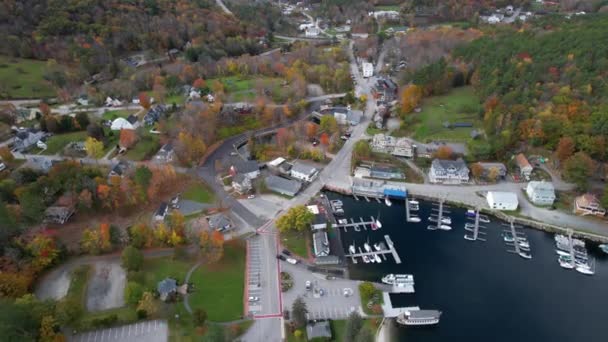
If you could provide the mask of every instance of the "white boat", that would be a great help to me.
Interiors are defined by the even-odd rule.
[[[443,224],[439,226],[440,231],[441,230],[448,231],[452,230],[452,227],[448,225]]]
[[[479,217],[479,221],[485,223],[490,223],[490,221],[488,217],[484,215],[481,215],[480,213]]]
[[[385,197],[385,202],[386,206],[390,207],[391,205],[392,207],[392,203],[388,197],[389,196]]]
[[[570,257],[571,256],[570,253],[560,250],[557,249],[555,250],[558,255],[561,256],[566,256]]]
[[[417,211],[419,210],[419,206],[417,205],[410,205],[409,208],[410,211]]]
[[[525,241],[523,241],[519,240],[518,242],[518,246],[521,247],[526,248],[530,248],[529,242]]]
[[[508,242],[514,242],[514,239],[512,235],[511,234],[507,235],[505,234],[503,237],[503,241]]]
[[[427,228],[429,230],[436,230],[439,228],[435,225],[428,225]]]
[[[466,234],[465,233],[464,238],[466,240],[473,241],[477,240],[475,238]]]
[[[587,267],[576,266],[576,271],[578,271],[580,273],[587,275],[593,275],[595,273],[591,268]]]
[[[355,244],[349,246],[349,252],[352,254],[356,254],[356,250],[354,245]]]
[[[409,283],[413,284],[414,282],[414,276],[410,274],[388,274],[381,278],[382,283],[390,285],[393,285],[397,283]]]
[[[465,216],[470,217],[475,217],[476,215],[476,214],[475,210],[470,209],[469,208],[465,214]]]
[[[367,255],[363,255],[362,258],[365,264],[366,263],[370,263],[370,260],[368,256]]]
[[[364,249],[367,251],[365,252],[370,252],[372,251],[370,246],[368,242],[365,242],[364,245]]]
[[[381,263],[382,261],[379,255],[378,254],[374,254],[373,256],[376,262],[377,263]]]
[[[411,216],[408,222],[418,223],[422,221],[421,220],[419,217],[415,216]]]
[[[419,205],[419,202],[417,200],[411,199],[413,200],[409,200],[408,203],[411,205]]]
[[[348,220],[346,219],[339,219],[338,222],[338,224],[343,225],[348,224]]]
[[[517,254],[521,257],[525,259],[530,259],[532,258],[531,254],[527,253],[523,251],[521,251]]]
[[[571,262],[564,261],[560,259],[558,259],[559,264],[562,268],[569,269],[573,269],[575,267],[573,263]]]
[[[382,224],[379,219],[376,219],[375,225],[379,228],[382,228]]]
[[[601,244],[598,246],[604,253],[608,254],[608,244]]]
[[[381,251],[381,247],[379,243],[374,243],[374,245],[373,246],[376,251]]]
[[[397,316],[396,322],[403,325],[415,326],[418,325],[433,325],[438,324],[441,316],[441,311],[435,310],[413,310],[411,311],[407,311]]]
[[[441,220],[441,223],[446,224],[451,224],[451,218],[447,216],[443,216]],[[434,216],[429,216],[428,219],[429,222],[437,222],[438,220],[438,218]]]

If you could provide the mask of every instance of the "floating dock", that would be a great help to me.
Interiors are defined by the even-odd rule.
[[[349,228],[354,228],[355,231],[360,231],[361,227],[365,230],[370,229],[377,225],[377,219],[372,216],[371,215],[370,220],[371,221],[366,221],[361,217],[359,217],[359,221],[356,221],[352,218],[348,219],[344,219],[351,222],[345,223],[336,223],[335,226],[337,228],[343,228],[346,233],[348,227]]]
[[[406,307],[396,308],[392,306],[392,303],[389,294],[391,293],[387,292],[383,292],[383,302],[382,307],[384,315],[384,317],[390,318],[394,318],[406,312],[417,310],[421,310],[420,309],[419,307]]]
[[[530,248],[526,247],[520,246],[519,239],[527,239],[524,233],[516,231],[518,229],[522,229],[521,225],[516,227],[513,220],[511,220],[508,226],[509,226],[510,230],[504,230],[505,232],[510,233],[513,237],[514,241],[512,243],[506,242],[507,246],[513,247],[515,249],[506,251],[517,254],[521,257],[525,259],[531,259]]]
[[[396,264],[401,264],[401,260],[396,250],[392,241],[388,235],[385,235],[384,238],[385,238],[388,249],[386,249],[386,246],[381,245],[381,250],[377,251],[365,252],[361,250],[361,247],[358,248],[359,253],[350,254],[346,254],[345,257],[350,257],[353,263],[357,263],[356,257],[371,256],[378,255],[382,257],[386,261],[386,254],[392,254]]]
[[[465,223],[464,229],[467,231],[472,232],[472,235],[465,233],[464,238],[465,239],[471,241],[486,241],[485,238],[478,236],[481,235],[485,235],[486,233],[482,231],[480,231],[481,227],[485,229],[485,227],[480,225],[480,217],[479,208],[477,208],[475,212],[474,223],[475,224]],[[471,217],[467,218],[471,219]]]

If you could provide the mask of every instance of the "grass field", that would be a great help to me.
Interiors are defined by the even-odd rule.
[[[183,199],[194,201],[202,203],[212,203],[214,200],[213,192],[204,184],[198,183],[189,187],[182,195]]]
[[[280,236],[281,240],[281,244],[287,249],[293,253],[299,256],[306,258],[308,257],[308,251],[307,242],[309,239],[307,232],[299,232],[291,231],[289,232],[281,232]]]
[[[467,142],[470,138],[470,132],[475,128],[481,128],[481,123],[478,114],[480,108],[479,99],[474,93],[472,87],[462,87],[452,90],[448,95],[432,97],[424,100],[422,106],[422,110],[420,113],[412,114],[414,122],[411,127],[405,127],[409,132],[413,132],[414,139],[421,141],[442,140]],[[453,123],[472,123],[474,127],[464,128],[445,128],[442,123],[447,122]]]
[[[62,151],[65,146],[69,143],[73,141],[84,141],[87,137],[87,131],[80,131],[76,132],[54,135],[46,141],[47,146],[46,150],[42,151],[42,154],[47,155],[53,155],[58,153]]]
[[[251,78],[239,76],[227,76],[229,77],[216,78],[207,80],[207,84],[211,89],[213,84],[216,80],[221,82],[224,86],[225,93],[243,92],[255,88],[256,82],[266,82],[270,84],[273,84],[282,80],[280,78],[260,77]]]
[[[244,122],[238,125],[234,126],[227,127],[223,127],[219,129],[218,135],[220,139],[224,139],[232,136],[240,134],[249,130],[253,130],[259,128],[260,128],[261,123],[253,117],[247,117]]]
[[[126,157],[129,159],[135,161],[141,161],[149,158],[153,155],[158,151],[160,147],[159,136],[146,132],[140,139],[133,148],[126,152]]]
[[[103,114],[102,117],[105,120],[113,120],[120,117],[125,118],[126,118],[130,115],[135,113],[138,111],[130,110],[111,110],[113,111],[108,111]]]
[[[0,56],[0,86],[0,98],[37,98],[52,97],[56,95],[52,87],[43,77],[46,67],[46,62],[42,61],[26,59],[12,58],[5,56]]]
[[[378,5],[374,6],[374,8],[375,11],[395,11],[399,12],[400,8],[399,5]]]

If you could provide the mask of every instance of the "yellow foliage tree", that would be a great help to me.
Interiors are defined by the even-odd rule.
[[[85,148],[88,156],[97,160],[103,157],[103,142],[99,141],[92,137],[88,137],[85,142]]]
[[[415,85],[407,85],[403,90],[401,94],[401,114],[407,114],[414,110],[413,109],[417,107],[419,103],[422,98],[422,89]]]

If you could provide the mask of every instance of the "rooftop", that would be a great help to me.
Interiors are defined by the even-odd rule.
[[[317,170],[315,167],[307,164],[302,163],[298,161],[296,162],[295,162],[291,170],[293,172],[302,173],[300,174],[310,175],[314,174]]]
[[[328,321],[321,321],[319,322],[312,322],[307,325],[306,329],[308,340],[311,340],[317,338],[332,338],[332,335],[330,325]]]
[[[301,183],[297,181],[291,180],[273,175],[269,175],[265,180],[266,186],[270,189],[284,194],[294,196],[301,188]]]

